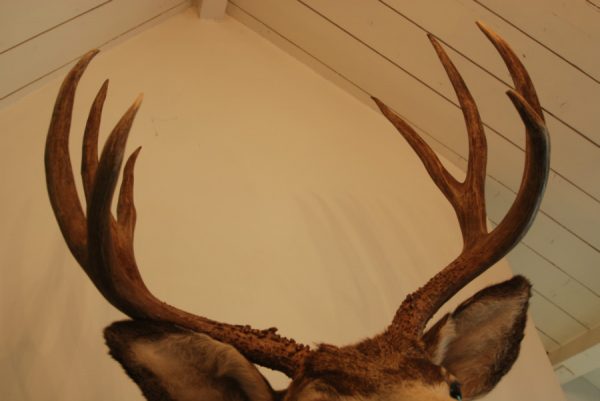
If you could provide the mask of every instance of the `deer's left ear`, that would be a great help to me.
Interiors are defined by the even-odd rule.
[[[435,364],[442,366],[455,376],[461,385],[463,395],[467,400],[487,394],[511,368],[518,355],[525,328],[528,303],[531,285],[523,276],[516,276],[502,283],[485,288],[459,306],[454,312],[443,317],[423,337],[428,353]]]
[[[268,383],[255,366],[230,345],[219,342],[206,335],[197,333],[166,323],[158,322],[129,320],[114,323],[105,329],[105,337],[112,356],[119,361],[128,374],[139,386],[148,401],[184,401],[191,400],[214,401],[274,401],[275,394]]]

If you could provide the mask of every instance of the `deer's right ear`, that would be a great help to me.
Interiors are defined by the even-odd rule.
[[[245,358],[233,347],[215,340],[208,336],[183,329],[169,324],[147,321],[123,321],[114,323],[105,329],[104,334],[112,356],[119,361],[127,373],[138,385],[147,399],[151,401],[185,401],[192,400],[215,401],[274,401],[274,393],[267,381],[259,372],[256,367]]]
[[[447,369],[459,382],[465,399],[471,399],[482,396],[491,390],[508,371],[518,356],[526,322],[526,316],[531,285],[523,276],[515,276],[510,280],[485,288],[463,303],[452,313],[445,316],[432,327],[423,337],[428,352],[433,362]]]

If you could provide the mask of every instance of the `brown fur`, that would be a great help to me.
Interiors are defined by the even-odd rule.
[[[405,342],[406,347],[399,348],[393,344],[388,344],[382,336],[363,341],[356,345],[339,348],[331,345],[321,344],[305,361],[301,376],[312,379],[320,379],[332,387],[341,395],[359,394],[366,396],[401,383],[417,381],[427,385],[444,382],[444,375],[440,367],[431,363],[426,354],[420,345],[409,340]]]

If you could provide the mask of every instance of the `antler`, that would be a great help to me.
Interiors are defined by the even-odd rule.
[[[113,217],[110,210],[124,154],[127,138],[142,99],[141,94],[116,125],[105,144],[99,162],[97,152],[97,143],[102,110],[107,91],[108,81],[104,82],[92,105],[85,129],[82,162],[82,173],[87,209],[85,214],[76,191],[68,147],[68,141],[75,93],[79,80],[89,63],[99,51],[93,50],[84,55],[68,74],[61,87],[56,101],[47,137],[45,156],[47,187],[52,207],[64,238],[73,255],[97,288],[108,301],[124,313],[135,319],[145,319],[167,322],[199,332],[205,333],[217,340],[231,344],[252,362],[281,371],[291,377],[295,375],[303,360],[310,352],[309,347],[278,335],[275,328],[264,330],[256,330],[249,327],[221,323],[177,309],[157,299],[145,286],[135,261],[133,246],[133,239],[136,214],[133,199],[134,166],[140,147],[129,156],[125,166],[117,207],[117,219]]]
[[[469,154],[467,172],[464,182],[457,181],[444,167],[433,151],[409,125],[378,99],[373,98],[382,112],[406,139],[421,160],[432,179],[452,205],[458,218],[463,238],[463,249],[459,256],[422,287],[405,299],[397,311],[392,323],[383,336],[393,342],[403,338],[419,338],[428,321],[441,306],[467,284],[486,270],[510,251],[520,240],[528,230],[539,207],[547,180],[549,167],[549,140],[540,104],[531,80],[525,68],[505,41],[482,23],[478,22],[480,28],[500,53],[512,77],[517,91],[509,90],[507,94],[519,113],[526,127],[526,149],[525,168],[520,188],[513,204],[500,224],[489,233],[487,229],[484,190],[486,171],[487,149],[485,135],[477,107],[461,76],[441,46],[433,36],[429,37],[451,81],[461,106],[469,137]]]

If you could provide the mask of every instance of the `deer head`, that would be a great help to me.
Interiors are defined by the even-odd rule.
[[[463,111],[469,138],[469,154],[466,178],[461,183],[447,171],[431,149],[410,126],[378,99],[374,98],[381,111],[406,139],[422,161],[429,174],[456,211],[463,238],[463,250],[452,262],[402,302],[389,326],[380,334],[355,344],[341,347],[324,344],[311,348],[279,335],[274,328],[263,330],[218,322],[180,310],[159,300],[146,287],[134,261],[133,238],[136,215],[133,200],[133,171],[139,149],[133,152],[125,164],[115,218],[110,211],[122,164],[127,137],[141,102],[139,97],[115,126],[98,159],[98,130],[108,85],[105,81],[92,104],[83,139],[82,173],[86,208],[85,212],[78,198],[68,148],[68,139],[75,93],[80,78],[97,51],[88,52],[67,75],[58,94],[47,137],[45,158],[47,185],[51,204],[65,240],[72,254],[106,300],[133,319],[112,324],[104,332],[111,353],[137,383],[149,400],[181,400],[318,401],[357,399],[366,400],[429,400],[473,399],[489,393],[517,358],[526,320],[530,283],[520,276],[482,290],[426,330],[427,323],[438,309],[462,288],[509,252],[525,234],[538,209],[547,179],[549,166],[549,140],[538,98],[526,70],[504,40],[483,25],[478,25],[502,56],[516,86],[508,94],[526,127],[526,160],[521,186],[513,205],[499,225],[491,231],[487,229],[484,196],[486,160],[486,139],[476,105],[460,75],[435,38],[430,39],[452,83]],[[289,388],[281,392],[274,391],[253,364],[281,371],[293,379]]]

